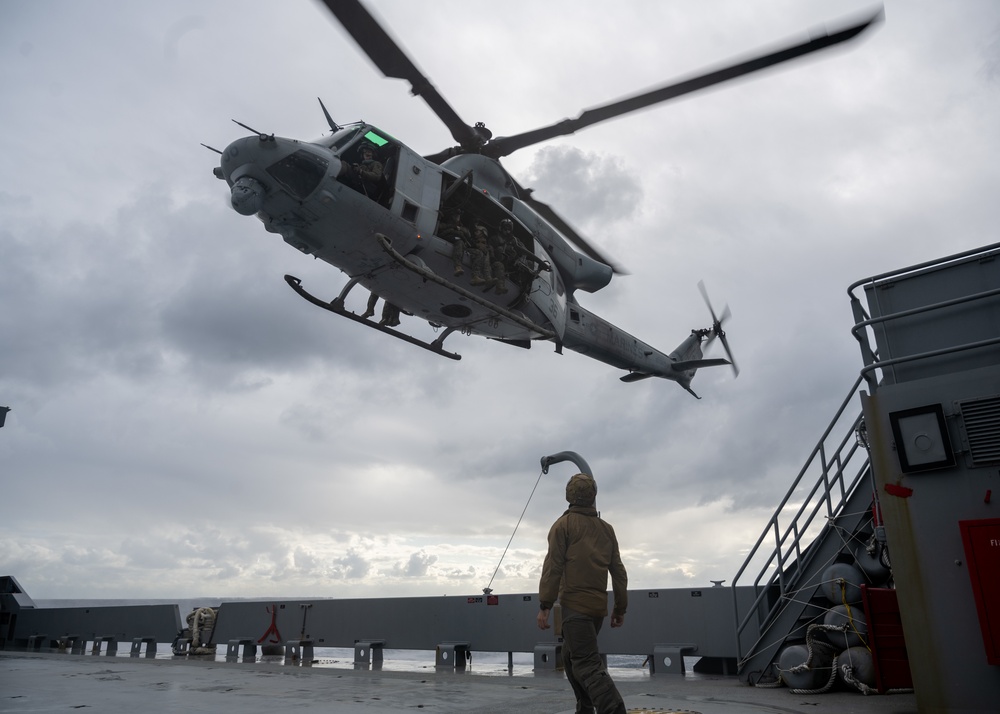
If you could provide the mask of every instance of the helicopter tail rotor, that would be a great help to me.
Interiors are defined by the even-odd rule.
[[[722,327],[723,323],[732,316],[728,304],[724,307],[721,316],[717,317],[712,306],[706,289],[703,281],[698,281],[698,288],[708,308],[713,321],[708,339],[710,341],[718,337],[731,364],[734,373],[734,377],[738,377],[739,369],[733,355],[727,339],[726,334]]]

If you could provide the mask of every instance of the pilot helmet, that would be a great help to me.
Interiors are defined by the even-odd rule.
[[[509,234],[513,232],[513,222],[509,219],[502,219],[499,224],[501,233]]]
[[[566,501],[572,505],[583,506],[593,506],[596,500],[597,489],[596,482],[592,476],[582,473],[578,473],[569,480],[566,487]]]
[[[374,154],[377,148],[371,143],[367,141],[363,141],[360,146],[360,151],[362,152],[366,151],[370,151]]]

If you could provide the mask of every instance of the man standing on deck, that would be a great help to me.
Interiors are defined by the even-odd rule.
[[[626,710],[622,699],[600,657],[596,638],[607,615],[607,579],[611,575],[614,600],[611,627],[622,627],[627,606],[627,574],[620,556],[618,543],[612,526],[601,519],[595,506],[597,487],[592,476],[580,473],[573,476],[566,486],[566,499],[571,506],[552,526],[548,535],[548,546],[539,587],[540,611],[536,617],[539,629],[549,629],[549,614],[556,599],[561,603],[564,670],[576,696],[576,712],[604,714],[625,714]]]

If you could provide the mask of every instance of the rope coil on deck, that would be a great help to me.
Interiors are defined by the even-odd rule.
[[[186,617],[191,633],[191,646],[190,655],[202,655],[215,654],[215,646],[210,644],[214,633],[216,618],[216,611],[212,608],[205,607],[195,609]]]
[[[820,632],[846,632],[849,625],[832,625],[812,624],[807,628],[806,645],[808,654],[805,662],[785,670],[792,674],[800,673],[813,670],[813,660],[819,655],[832,655],[830,667],[830,676],[827,682],[821,688],[811,689],[790,688],[791,692],[797,694],[812,694],[825,693],[831,689],[836,680],[838,655],[835,647],[816,638]]]

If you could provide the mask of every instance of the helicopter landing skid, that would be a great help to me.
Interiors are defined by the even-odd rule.
[[[352,320],[365,326],[393,336],[404,341],[453,360],[461,360],[461,355],[443,350],[442,346],[444,339],[453,331],[449,329],[433,342],[426,342],[386,326],[375,323],[350,311],[344,309],[342,297],[329,302],[324,301],[306,291],[301,285],[301,280],[295,276],[285,275],[285,280],[294,291],[307,301],[324,309]]]

